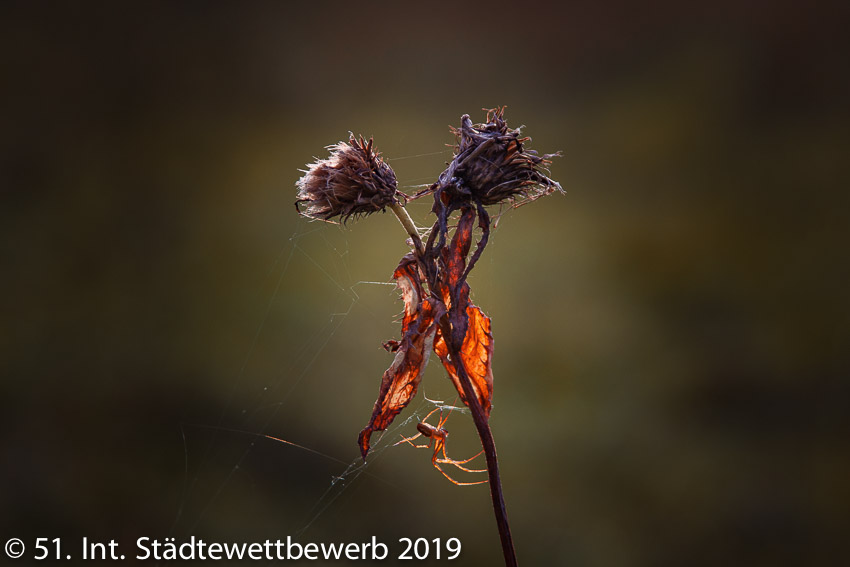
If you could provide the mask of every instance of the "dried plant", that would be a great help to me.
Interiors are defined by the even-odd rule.
[[[308,204],[303,215],[322,220],[370,213],[388,207],[396,214],[413,241],[413,250],[402,258],[393,275],[402,294],[404,305],[401,339],[388,341],[384,346],[396,355],[389,368],[385,370],[370,420],[357,439],[364,461],[369,452],[372,433],[385,430],[415,395],[432,350],[437,354],[464,404],[468,406],[483,447],[496,520],[507,566],[517,564],[501,486],[495,444],[489,425],[493,387],[492,359],[493,347],[490,318],[470,302],[467,276],[488,243],[491,219],[485,207],[507,202],[516,207],[562,188],[543,172],[553,154],[539,155],[523,146],[530,139],[520,137],[520,130],[506,127],[504,107],[488,110],[485,123],[473,124],[467,114],[461,118],[461,129],[453,129],[457,140],[452,161],[434,184],[413,197],[434,196],[432,211],[437,218],[425,243],[399,198],[394,172],[361,137],[329,147],[332,156],[311,165],[298,183],[298,203]],[[436,427],[422,421],[416,426],[420,434],[400,441],[409,443],[423,435],[435,444],[431,463],[448,479],[458,485],[480,484],[457,482],[438,465],[446,463],[466,472],[484,472],[463,466],[476,457],[459,461],[446,456],[446,418],[441,417]],[[482,233],[473,254],[469,255],[476,223]],[[449,217],[458,212],[455,227],[450,231]]]
[[[440,189],[446,191],[455,199],[462,202],[466,197],[485,205],[493,205],[520,197],[532,200],[556,190],[562,191],[560,185],[545,175],[542,171],[558,153],[538,156],[536,151],[524,148],[523,144],[531,139],[520,135],[520,129],[509,129],[503,117],[505,111],[504,107],[488,110],[485,124],[473,124],[468,114],[461,116],[461,129],[451,129],[458,139],[454,150],[455,158],[440,176],[438,182],[422,193],[430,193]]]
[[[329,157],[309,165],[304,175],[296,184],[298,188],[296,208],[304,216],[327,221],[339,216],[343,222],[352,216],[370,214],[383,209],[396,201],[397,183],[394,170],[381,159],[379,152],[373,151],[373,141],[356,138],[352,135],[348,142],[341,142],[327,148],[332,151]],[[307,205],[303,212],[299,207],[300,203]]]

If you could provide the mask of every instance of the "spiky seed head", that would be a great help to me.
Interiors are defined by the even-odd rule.
[[[296,182],[297,190],[296,208],[301,215],[327,221],[339,216],[344,223],[352,216],[367,215],[381,210],[396,201],[397,183],[395,173],[373,148],[373,139],[367,141],[360,137],[356,138],[352,135],[348,141],[329,146],[330,156],[308,165],[304,175]]]
[[[450,192],[474,196],[484,205],[493,205],[506,200],[515,200],[519,197],[532,200],[557,190],[563,192],[560,184],[546,176],[544,172],[552,157],[560,156],[560,153],[540,155],[534,150],[526,149],[523,144],[531,139],[521,136],[520,129],[509,129],[504,118],[504,107],[487,110],[486,123],[474,125],[468,115],[462,115],[460,129],[451,128],[458,139],[454,150],[455,158],[440,180]]]

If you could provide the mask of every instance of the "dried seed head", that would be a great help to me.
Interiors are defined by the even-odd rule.
[[[468,115],[462,115],[460,129],[451,128],[458,140],[453,161],[440,177],[438,184],[443,186],[453,198],[473,196],[485,206],[519,198],[533,200],[556,190],[563,192],[561,185],[543,173],[551,158],[561,155],[557,153],[539,156],[536,151],[522,147],[531,138],[521,137],[520,129],[509,129],[503,117],[504,107],[488,110],[485,124],[473,124]]]
[[[327,221],[337,216],[344,222],[353,215],[366,215],[381,210],[396,201],[397,183],[395,175],[391,167],[385,163],[378,152],[373,150],[373,139],[366,141],[361,137],[356,138],[352,135],[348,142],[341,142],[327,148],[332,151],[327,159],[321,159],[309,165],[304,175],[296,182],[297,192],[296,209],[304,216]],[[300,204],[304,204],[305,208],[301,210]]]

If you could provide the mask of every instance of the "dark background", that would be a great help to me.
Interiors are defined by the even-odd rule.
[[[454,487],[430,467],[428,451],[390,445],[407,427],[389,434],[362,477],[350,474],[325,493],[346,465],[253,434],[270,433],[347,462],[357,462],[356,436],[368,419],[388,356],[379,345],[398,334],[396,292],[385,283],[407,246],[392,215],[375,215],[344,228],[301,220],[292,209],[297,171],[350,131],[374,137],[406,189],[435,179],[451,154],[440,153],[463,112],[483,120],[482,108],[508,104],[507,120],[533,138],[531,148],[565,153],[550,169],[567,191],[505,214],[471,280],[474,300],[492,317],[496,341],[493,425],[520,563],[582,566],[837,565],[847,560],[846,528],[850,519],[850,387],[848,383],[848,140],[847,7],[785,2],[639,3],[383,3],[5,2],[0,9],[0,58],[3,80],[0,122],[0,538],[21,537],[32,550],[35,537],[63,537],[64,550],[79,557],[78,538],[117,539],[129,557],[140,536],[248,542],[302,533],[300,541],[366,541],[373,535],[392,545],[400,537],[461,538],[463,565],[496,565],[502,560],[486,487]],[[471,419],[453,414],[449,455],[462,459],[476,452]],[[422,385],[426,396],[452,400],[442,370],[432,363]],[[424,225],[428,203],[413,203],[410,212]],[[419,398],[402,417],[430,410]]]

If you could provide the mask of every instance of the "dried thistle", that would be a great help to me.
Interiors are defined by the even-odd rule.
[[[451,128],[458,140],[454,150],[454,159],[440,176],[438,181],[422,194],[441,189],[453,200],[471,199],[483,205],[493,205],[508,200],[515,200],[519,197],[530,201],[557,190],[563,192],[560,184],[546,176],[543,171],[550,162],[550,158],[561,155],[557,153],[539,156],[535,150],[526,149],[523,144],[531,140],[527,137],[521,137],[520,129],[509,129],[503,117],[505,106],[487,110],[486,122],[482,124],[473,124],[468,114],[461,116],[461,129]]]
[[[441,415],[436,427],[425,422],[436,409],[417,425],[418,434],[398,442],[414,445],[413,440],[424,435],[434,446],[431,463],[445,478],[460,486],[489,483],[494,512],[507,567],[515,567],[517,562],[503,496],[495,444],[489,424],[493,392],[493,338],[490,318],[471,302],[467,277],[488,243],[491,221],[485,206],[511,201],[515,207],[562,188],[543,173],[550,158],[560,154],[540,155],[522,146],[530,139],[520,137],[520,130],[506,127],[503,107],[487,111],[486,123],[474,125],[467,114],[461,118],[461,128],[452,130],[458,138],[453,160],[432,186],[414,197],[433,193],[435,221],[425,240],[406,211],[392,171],[362,138],[331,146],[330,158],[313,163],[298,182],[298,203],[307,203],[306,216],[327,220],[340,215],[344,221],[352,215],[367,214],[388,206],[396,215],[412,240],[412,251],[404,256],[393,274],[402,293],[404,304],[401,341],[389,340],[384,346],[396,355],[392,363],[384,373],[371,418],[357,439],[362,457],[368,457],[372,433],[385,430],[415,396],[432,349],[440,359],[462,402],[468,407],[483,447],[480,454],[460,461],[446,455],[447,418]],[[487,481],[459,482],[441,468],[441,463],[469,473],[487,472]],[[471,469],[464,465],[484,453],[487,469]],[[471,255],[475,227],[482,233]]]
[[[295,205],[300,214],[311,218],[329,221],[338,215],[344,223],[352,216],[371,214],[397,202],[397,181],[394,171],[373,148],[373,139],[366,141],[361,137],[356,138],[352,135],[348,142],[342,142],[328,147],[331,152],[327,159],[320,159],[311,164],[296,184],[298,191]],[[303,211],[299,206],[302,202],[306,206]]]

